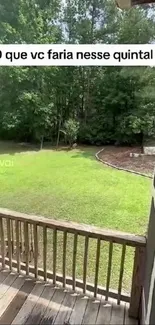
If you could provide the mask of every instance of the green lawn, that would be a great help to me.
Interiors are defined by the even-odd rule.
[[[40,152],[31,152],[19,153],[18,148],[5,150],[3,145],[0,157],[0,206],[14,210],[30,213],[43,215],[50,218],[70,220],[98,226],[120,230],[138,234],[145,234],[147,228],[149,207],[150,205],[151,182],[149,179],[136,175],[116,170],[103,165],[94,159],[95,148],[86,148],[70,151],[60,151],[44,150]],[[132,253],[129,248],[127,252],[125,274],[123,285],[124,290],[128,290],[131,276]],[[120,247],[116,246],[113,267],[112,287],[117,287],[117,278],[119,270],[119,265]],[[94,272],[94,263],[96,247],[95,240],[91,245],[91,250],[89,258],[89,264],[88,279],[93,282]],[[81,266],[81,261],[84,243],[82,239],[80,239],[78,255],[77,274],[80,278],[82,273]],[[69,237],[68,244],[68,273],[71,273],[71,259],[72,239]],[[100,270],[99,281],[103,284],[106,272],[105,267],[100,264]],[[107,246],[104,245],[101,255],[107,267]],[[3,166],[4,161],[11,161],[11,167]],[[61,246],[63,238],[59,238],[59,245]],[[58,266],[61,270],[61,261]]]

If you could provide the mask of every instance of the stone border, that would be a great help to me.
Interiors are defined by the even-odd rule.
[[[105,150],[105,148],[104,148],[100,150],[95,154],[96,159],[101,162],[110,167],[120,170],[135,174],[137,174],[137,175],[152,179],[153,179],[153,176],[152,176],[142,173],[127,169],[121,167],[117,167],[117,166],[105,161],[100,158],[99,159],[99,154]]]

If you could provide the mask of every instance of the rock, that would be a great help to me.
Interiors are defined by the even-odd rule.
[[[134,157],[137,158],[142,155],[138,153],[130,153],[130,157]]]
[[[132,155],[136,158],[137,158],[141,155],[139,153],[135,153]]]
[[[72,146],[73,149],[76,149],[77,145],[77,143],[74,143]]]
[[[155,155],[155,147],[151,147],[147,146],[149,147],[144,147],[144,154],[147,155]]]

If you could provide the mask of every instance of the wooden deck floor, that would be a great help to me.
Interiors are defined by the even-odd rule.
[[[74,293],[65,291],[60,288],[54,288],[52,285],[26,278],[26,277],[5,271],[0,271],[0,324],[44,324],[48,325],[57,324],[112,324],[119,325],[123,324],[128,325],[137,324],[136,321],[128,318],[128,304],[123,304],[123,306],[118,306],[113,303],[106,304]]]

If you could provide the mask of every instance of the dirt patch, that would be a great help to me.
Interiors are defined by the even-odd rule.
[[[146,156],[134,157],[130,157],[130,153],[140,153],[142,152],[140,147],[121,147],[109,146],[105,146],[103,151],[99,154],[99,158],[106,162],[114,165],[117,167],[132,170],[136,172],[147,174],[147,175],[152,176],[155,166],[155,156]]]

